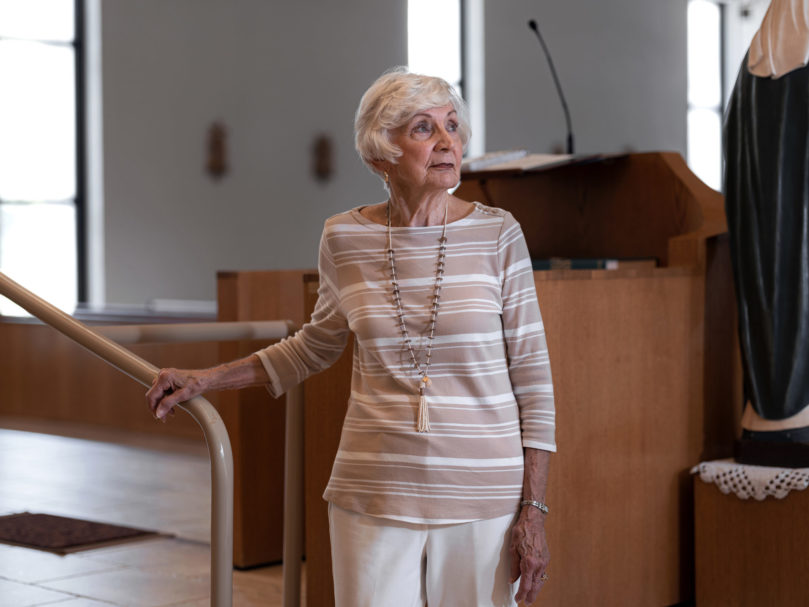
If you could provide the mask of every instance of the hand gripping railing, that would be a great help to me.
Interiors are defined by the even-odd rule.
[[[293,329],[292,324],[282,321],[264,322],[204,323],[173,325],[133,325],[98,327],[92,330],[0,273],[0,293],[122,372],[145,386],[150,386],[158,371],[156,367],[116,343],[112,339],[123,343],[238,340],[243,339],[275,339],[287,336]],[[205,399],[198,396],[180,405],[202,427],[211,460],[212,494],[211,517],[211,607],[230,607],[232,603],[233,495],[233,462],[230,442],[224,423],[215,408]],[[287,394],[284,524],[284,607],[297,607],[300,603],[300,583],[302,547],[302,412],[301,391],[299,387]]]

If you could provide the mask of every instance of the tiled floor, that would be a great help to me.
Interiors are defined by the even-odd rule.
[[[0,419],[0,515],[26,511],[62,515],[156,530],[175,536],[138,541],[61,556],[39,551],[0,544],[0,607],[22,607],[46,605],[61,607],[100,607],[104,606],[163,607],[167,606],[200,607],[209,605],[209,567],[210,483],[208,457],[202,444],[174,441],[170,444],[150,442],[126,446],[98,440],[78,439],[10,429]],[[282,594],[282,567],[270,567],[234,572],[234,607],[280,606]],[[123,437],[103,435],[93,439],[119,440]]]

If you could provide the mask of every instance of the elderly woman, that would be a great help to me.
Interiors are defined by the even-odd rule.
[[[381,76],[362,97],[355,119],[356,148],[366,165],[383,179],[388,196],[385,202],[355,208],[326,220],[319,251],[320,294],[311,320],[294,336],[238,361],[202,371],[163,370],[147,394],[150,409],[163,419],[176,404],[204,391],[266,384],[274,396],[332,364],[343,351],[349,331],[355,336],[352,388],[340,443],[327,491],[336,602],[338,606],[489,605],[503,606],[533,602],[547,577],[548,551],[544,530],[546,482],[550,452],[554,451],[554,404],[549,361],[528,252],[519,224],[508,212],[459,199],[447,192],[459,183],[462,151],[470,136],[465,104],[445,81],[396,69]]]

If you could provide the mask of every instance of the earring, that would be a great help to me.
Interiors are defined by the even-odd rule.
[[[389,173],[386,171],[384,171],[384,182],[387,188],[388,186],[389,188],[390,182]]]

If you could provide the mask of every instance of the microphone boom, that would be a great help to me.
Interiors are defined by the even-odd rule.
[[[569,110],[549,51],[540,32],[536,21],[532,19],[528,21],[528,27],[534,31],[539,41],[547,59],[554,82],[561,102],[565,117],[567,129],[567,154],[574,154],[573,134]]]

